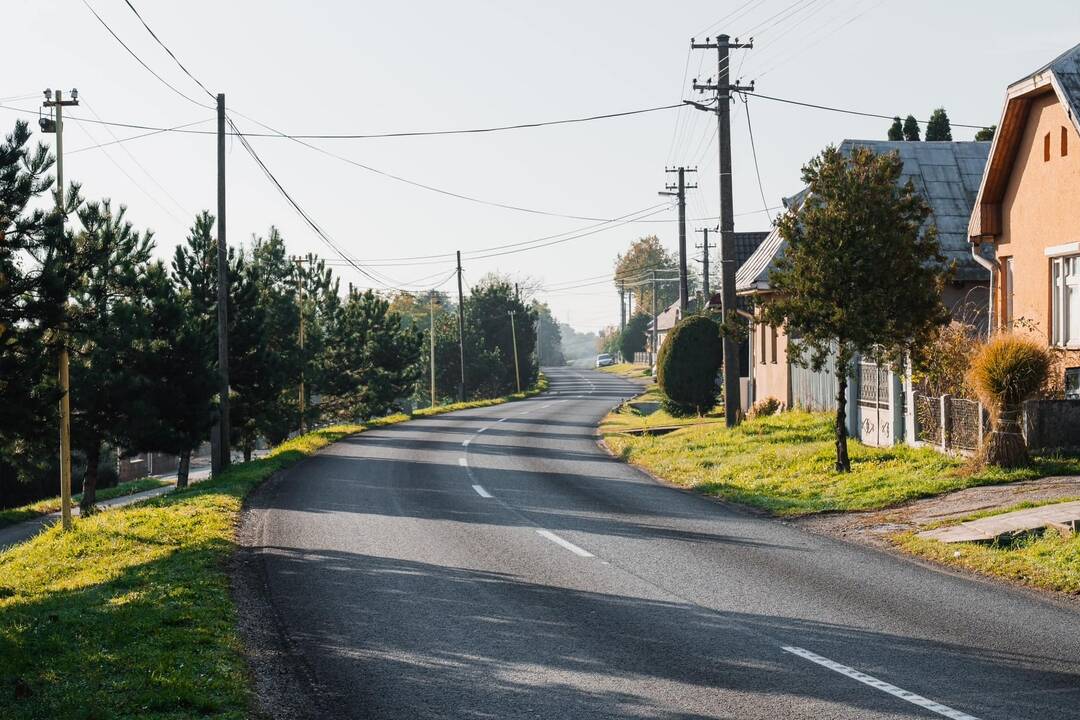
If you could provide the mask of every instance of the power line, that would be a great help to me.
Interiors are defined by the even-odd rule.
[[[133,51],[112,29],[94,9],[87,0],[82,0],[87,9],[91,12],[98,21],[109,33],[138,63],[159,81],[175,93],[192,103],[211,110],[212,106],[201,103],[184,93],[166,80],[156,72]]]
[[[197,84],[210,98],[214,99],[215,95],[211,92],[183,65],[172,51],[167,47],[150,27],[129,0],[124,0],[126,4],[136,16],[147,31],[158,44],[173,60],[187,76]]]
[[[112,141],[84,147],[64,152],[68,155],[94,149],[101,149],[112,145],[125,143],[135,140],[201,124],[212,121],[212,117],[207,119],[189,122],[169,128],[165,128],[122,138],[115,139]],[[76,122],[85,122],[82,119],[72,118]]]
[[[859,111],[776,97],[749,91],[739,91],[744,95],[803,107],[858,116],[891,120],[896,116]],[[976,125],[951,122],[951,126],[978,129],[989,127],[988,125]],[[918,120],[919,124],[926,124],[928,121]]]
[[[746,115],[749,136],[757,181],[762,202],[771,222],[772,216],[768,209],[768,205],[763,186],[754,138],[749,108],[749,104],[745,95],[742,99]]]

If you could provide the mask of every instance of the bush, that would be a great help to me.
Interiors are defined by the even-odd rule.
[[[718,325],[711,319],[704,316],[690,316],[678,323],[668,336],[660,349],[657,364],[657,381],[665,396],[664,408],[674,416],[683,416],[695,413],[701,415],[713,408],[718,400],[719,388],[716,381],[722,358],[722,346]]]
[[[639,313],[630,318],[619,337],[619,349],[624,362],[633,363],[637,353],[645,352],[646,347],[647,333],[648,327],[651,322],[651,316]]]
[[[1003,333],[995,336],[978,351],[972,359],[968,382],[991,412],[992,430],[982,449],[982,458],[985,463],[1006,467],[1016,467],[1028,463],[1028,454],[1020,425],[1023,402],[1033,396],[1046,384],[1053,359],[1048,350],[1032,340],[1008,333]]]
[[[749,415],[750,419],[770,416],[778,413],[782,408],[780,401],[773,397],[767,397],[755,403],[750,410]]]

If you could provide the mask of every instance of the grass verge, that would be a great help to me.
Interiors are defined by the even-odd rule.
[[[620,363],[614,365],[598,368],[600,371],[628,378],[643,378],[651,376],[651,367],[644,364]]]
[[[600,426],[600,433],[632,432],[653,428],[701,425],[723,421],[723,405],[718,406],[704,416],[674,417],[661,407],[650,413],[643,412],[633,405],[640,403],[661,403],[665,397],[659,387],[654,384],[648,391],[627,403],[621,405],[603,419]]]
[[[1011,471],[996,469],[971,471],[962,460],[943,455],[931,449],[906,447],[872,448],[853,440],[848,442],[853,472],[842,474],[834,472],[833,415],[795,411],[747,421],[732,430],[720,424],[687,427],[662,436],[633,436],[602,430],[606,444],[616,455],[674,483],[783,516],[795,516],[827,511],[869,510],[973,486],[1026,480],[1051,475],[1080,474],[1080,458],[1036,457],[1030,467]]]
[[[10,509],[0,510],[0,528],[20,522],[52,513],[57,512],[61,509],[59,496],[40,500],[30,504]],[[99,489],[97,493],[98,500],[102,501],[124,496],[172,484],[171,481],[151,477],[147,477],[121,483],[111,488]],[[77,505],[81,498],[81,494],[73,496],[73,505]]]
[[[220,475],[179,492],[77,520],[73,532],[63,533],[57,525],[0,555],[0,717],[9,720],[45,718],[149,718],[175,720],[212,717],[232,720],[247,717],[250,709],[247,668],[238,633],[225,562],[235,547],[234,532],[244,496],[271,474],[296,463],[336,440],[369,428],[403,422],[411,416],[400,414],[368,423],[325,428],[288,441],[263,458],[236,465]],[[508,398],[440,408],[416,414],[423,416],[528,397],[543,390],[539,387]]]
[[[945,565],[964,569],[1004,579],[1031,587],[1078,595],[1080,591],[1080,536],[1065,538],[1052,530],[1009,543],[985,545],[972,543],[947,544],[938,541],[919,537],[913,533],[900,534],[892,538],[897,547],[907,552]]]

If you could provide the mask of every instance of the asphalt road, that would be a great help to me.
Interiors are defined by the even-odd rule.
[[[369,718],[815,718],[1080,718],[1080,614],[1032,595],[941,572],[890,555],[818,536],[774,520],[758,518],[661,484],[608,456],[595,444],[594,427],[608,409],[638,388],[618,378],[588,370],[550,369],[551,393],[528,401],[457,413],[373,431],[336,444],[256,494],[248,518],[268,616],[247,621],[279,629],[290,663],[302,669],[319,692],[299,703],[315,716]]]

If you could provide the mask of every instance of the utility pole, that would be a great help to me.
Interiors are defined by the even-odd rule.
[[[693,89],[702,92],[710,91],[715,93],[715,108],[691,102],[694,107],[709,112],[715,112],[718,120],[720,199],[720,245],[722,316],[724,323],[728,322],[736,312],[735,281],[736,269],[732,181],[730,106],[733,92],[754,92],[754,82],[746,86],[730,83],[729,50],[734,49],[752,49],[753,42],[741,44],[737,40],[732,44],[728,35],[718,35],[715,42],[697,43],[691,38],[691,49],[717,49],[718,73],[716,82],[699,83],[694,78]],[[728,427],[736,426],[740,409],[739,360],[735,340],[728,334],[723,336],[723,363],[725,420]]]
[[[687,168],[683,166],[675,168],[665,168],[666,173],[677,173],[677,184],[666,184],[666,191],[660,191],[659,195],[676,197],[678,202],[680,295],[680,308],[685,316],[689,302],[686,236],[686,190],[698,188],[696,184],[687,186],[684,175],[688,172],[697,172],[696,168]]]
[[[304,258],[295,255],[292,259],[297,267],[297,280],[299,323],[300,375],[298,399],[299,411],[299,428],[301,435],[306,431],[305,422],[305,385],[304,372],[306,361],[304,356],[305,340],[304,322],[303,269]],[[310,265],[311,259],[309,254],[308,261]]]
[[[462,276],[461,255],[460,251],[457,251],[457,274],[458,296],[459,301],[458,306],[458,319],[459,339],[460,361],[460,381],[458,391],[458,398],[459,402],[464,402],[465,398],[465,365],[464,342],[464,315],[463,282]]]
[[[651,271],[652,303],[651,311],[653,319],[651,337],[650,368],[655,362],[655,358],[658,351],[657,344],[657,323],[658,319],[657,310],[657,288],[656,273],[655,269]]]
[[[710,286],[710,255],[709,234],[711,230],[715,232],[716,230],[706,227],[697,229],[695,232],[699,232],[703,233],[703,243],[694,247],[703,250],[702,260],[703,268],[703,292],[706,305],[711,297]]]
[[[226,136],[225,95],[220,92],[217,96],[217,238],[217,299],[219,386],[219,420],[212,434],[212,445],[215,438],[217,447],[212,449],[212,474],[216,475],[225,470],[231,463],[230,438],[228,337],[228,302],[229,284],[227,254],[226,220],[225,159]]]
[[[542,321],[543,315],[540,311],[540,307],[538,307],[537,320],[537,340],[536,351],[538,368],[542,366]]]
[[[625,294],[625,286],[624,282],[620,280],[619,285],[620,311],[620,332],[625,331],[626,317]]]
[[[68,299],[64,297],[59,337],[58,384],[61,395],[59,403],[60,439],[60,484],[62,527],[65,532],[72,529],[71,467],[71,447],[70,424],[71,419],[70,396],[68,334],[67,320],[68,310]],[[42,131],[56,133],[57,182],[56,187],[56,204],[61,240],[65,229],[66,219],[64,197],[63,155],[63,106],[78,106],[78,89],[71,89],[71,99],[63,100],[62,91],[45,89],[44,94],[46,99],[42,106],[54,108],[55,119],[42,118],[40,124]]]
[[[429,336],[430,358],[430,404],[432,408],[436,407],[436,383],[435,360],[435,332],[434,321],[435,290],[433,288],[429,294],[429,311],[430,315]]]
[[[521,387],[518,354],[516,339],[515,312],[512,310],[508,312],[511,322],[513,349],[517,392],[521,394]]]

